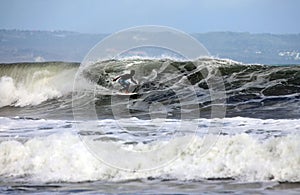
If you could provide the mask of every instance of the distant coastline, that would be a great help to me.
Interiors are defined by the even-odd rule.
[[[109,35],[108,33],[98,34],[90,34],[65,31],[48,31],[26,30],[8,30],[2,29],[0,32],[0,63],[27,62],[59,61],[74,62],[80,62],[91,48],[105,37]],[[272,64],[300,64],[300,33],[296,34],[272,34],[264,33],[256,34],[244,32],[209,32],[207,33],[192,33],[191,35],[201,42],[209,51],[212,56],[220,58],[226,58],[245,63]]]

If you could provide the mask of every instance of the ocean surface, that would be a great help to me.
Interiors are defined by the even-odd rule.
[[[300,194],[300,65],[273,65],[245,64],[225,59],[204,58],[193,61],[184,61],[172,59],[154,59],[128,58],[89,63],[83,66],[78,63],[52,62],[0,64],[0,194],[34,193],[39,194],[68,194],[72,193],[87,194],[215,194],[221,193],[246,194]],[[120,84],[112,79],[131,70],[135,70],[134,79],[138,81],[138,85],[131,85],[129,94],[120,92]]]

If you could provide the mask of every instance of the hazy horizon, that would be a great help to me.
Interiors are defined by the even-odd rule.
[[[107,1],[99,0],[54,0],[50,1],[32,0],[23,1],[13,0],[1,0],[0,5],[0,29],[36,30],[45,31],[67,31],[92,34],[104,33],[108,34],[135,26],[144,25],[156,25],[169,26],[190,33],[223,32],[247,32],[257,34],[263,33],[278,34],[296,34],[300,33],[300,27],[297,23],[297,19],[300,18],[300,13],[298,9],[300,6],[300,1],[296,0],[229,0],[225,1],[221,0],[187,0],[183,1],[177,0],[166,0],[162,1],[156,0],[149,1],[131,0],[118,1],[116,0]]]
[[[60,29],[54,30],[41,30],[23,29],[10,29],[0,28],[0,31],[11,31],[30,32],[52,32],[52,33],[56,32],[60,32],[75,33],[81,34],[96,35],[100,34],[105,35],[109,35],[114,33],[116,32],[98,32],[100,33],[94,32],[83,32],[68,30],[58,30]],[[237,31],[208,31],[204,32],[187,32],[185,33],[192,34],[201,34],[226,33],[242,34],[259,35],[267,34],[274,35],[299,35],[300,33],[300,32],[296,33],[280,33],[262,32],[255,32]],[[124,30],[123,28],[122,30]]]

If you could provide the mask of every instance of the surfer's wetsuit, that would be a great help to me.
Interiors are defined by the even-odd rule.
[[[118,80],[118,84],[119,82],[120,84],[123,88],[120,90],[125,90],[125,92],[128,92],[130,84],[129,80],[128,82],[129,78],[134,84],[138,84],[137,83],[133,78],[133,77],[135,73],[135,71],[134,70],[130,70],[132,71],[128,74],[121,75],[117,77],[114,79],[112,80],[114,81]]]

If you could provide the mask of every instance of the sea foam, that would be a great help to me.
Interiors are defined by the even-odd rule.
[[[204,140],[208,137],[197,136],[194,142],[181,153],[179,154],[178,158],[165,166],[156,169],[145,171],[125,171],[111,167],[94,156],[81,140],[74,129],[57,132],[44,136],[31,137],[25,140],[16,138],[4,140],[0,144],[0,178],[25,178],[34,181],[40,181],[49,182],[58,181],[75,182],[96,180],[113,181],[152,177],[165,179],[194,180],[226,178],[230,178],[248,182],[253,181],[279,181],[300,182],[300,135],[296,131],[287,135],[262,137],[255,133],[249,133],[249,129],[258,129],[262,128],[266,131],[282,124],[291,123],[300,123],[296,120],[267,120],[240,118],[234,118],[224,120],[227,125],[226,133],[231,128],[234,133],[228,134],[223,132],[222,135],[206,135],[218,141],[204,155],[200,149]],[[150,147],[159,147],[164,140],[158,140],[151,143],[140,143],[127,148],[127,150],[146,150]],[[110,152],[114,154],[113,148],[119,143],[112,140],[101,141],[111,148]],[[177,143],[188,140],[190,135],[176,137],[173,141]],[[119,159],[125,162],[130,162],[134,159],[127,158]],[[40,125],[43,123],[51,123],[48,121],[36,121]],[[166,152],[174,153],[175,148],[168,148],[171,150]],[[237,133],[238,128],[244,128],[241,133]],[[233,125],[243,123],[243,126],[235,126]],[[57,125],[56,129],[60,126],[57,122],[53,122]],[[144,163],[148,163],[148,161],[146,157]],[[205,119],[203,123],[210,122]],[[3,125],[1,129],[6,129]]]

